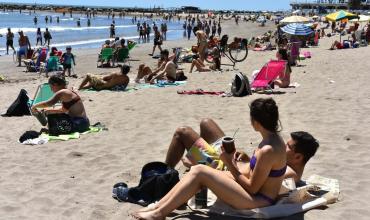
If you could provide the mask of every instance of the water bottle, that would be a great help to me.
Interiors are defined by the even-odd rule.
[[[208,190],[207,187],[202,186],[202,187],[199,192],[195,194],[195,208],[198,209],[202,209],[207,208],[207,194]],[[197,163],[205,165],[207,163],[203,161],[201,161]]]

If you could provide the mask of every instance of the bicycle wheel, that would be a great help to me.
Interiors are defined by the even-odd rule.
[[[228,48],[230,57],[236,62],[240,62],[244,61],[247,57],[248,53],[248,50],[246,45],[241,44],[240,47],[236,48]]]

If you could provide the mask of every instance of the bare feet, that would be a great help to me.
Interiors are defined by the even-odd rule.
[[[158,203],[152,203],[150,204],[146,207],[145,207],[141,209],[137,211],[139,212],[145,212],[152,211],[158,208]]]
[[[157,211],[153,210],[155,211],[141,212],[132,213],[131,216],[136,219],[141,220],[165,220],[165,217],[158,211]]]

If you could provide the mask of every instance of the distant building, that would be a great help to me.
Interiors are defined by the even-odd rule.
[[[291,6],[293,10],[302,9],[318,9],[322,8],[329,9],[348,9],[348,4],[349,0],[294,0],[296,1],[291,1]],[[369,10],[370,8],[370,0],[361,0],[361,9],[364,10]]]
[[[201,11],[202,10],[198,7],[190,6],[182,6],[181,9],[183,12],[188,13],[200,13]]]

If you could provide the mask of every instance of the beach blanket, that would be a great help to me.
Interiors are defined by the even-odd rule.
[[[116,86],[111,89],[109,89],[97,90],[93,88],[87,89],[82,90],[82,91],[95,92],[105,91],[122,92],[131,92],[137,90],[138,90],[138,89],[132,86],[126,86],[128,87],[120,86]]]
[[[180,81],[170,82],[165,80],[161,80],[154,84],[142,83],[135,85],[135,88],[139,89],[148,88],[157,88],[172,87],[176,86],[185,85],[186,83],[186,81]]]
[[[189,95],[215,95],[220,96],[225,94],[225,92],[223,91],[205,91],[201,89],[198,89],[194,90],[181,90],[177,91],[178,94]]]
[[[292,179],[288,180],[284,180],[280,198],[276,204],[271,206],[247,210],[238,210],[233,208],[219,200],[216,197],[209,189],[208,191],[208,207],[205,209],[198,209],[198,211],[208,212],[228,216],[244,218],[263,218],[267,219],[272,218],[284,217],[307,211],[314,208],[327,205],[338,201],[339,195],[340,193],[338,180],[315,175],[311,175],[306,181],[306,185],[295,189],[295,184],[289,184],[289,182],[294,182]],[[187,203],[191,208],[195,209],[194,197]]]
[[[158,81],[156,84],[140,83],[139,83],[135,85],[128,85],[127,87],[117,86],[109,90],[105,90],[106,91],[127,92],[130,92],[135,91],[140,89],[151,88],[160,88],[169,87],[178,86],[186,84],[186,81],[181,81],[169,82],[165,80],[162,81]],[[103,90],[96,90],[92,88],[88,89],[83,91],[95,91],[93,92],[105,91]]]
[[[78,139],[82,135],[99,132],[108,129],[103,126],[99,124],[99,125],[94,126],[90,126],[90,129],[87,131],[81,133],[77,132],[72,133],[70,134],[54,136],[50,135],[46,133],[42,133],[38,138],[26,140],[20,144],[29,145],[40,145],[45,144],[51,141],[65,141],[73,139]]]

